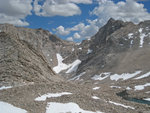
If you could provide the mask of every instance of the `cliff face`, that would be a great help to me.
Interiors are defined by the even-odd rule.
[[[141,70],[146,73],[149,69],[150,64],[148,58],[149,60],[150,54],[149,52],[150,48],[150,21],[146,21],[142,22],[137,25],[134,24],[130,22],[122,22],[124,21],[110,19],[106,25],[99,29],[99,30],[90,40],[86,40],[81,43],[76,50],[76,51],[73,52],[71,56],[63,61],[68,60],[67,61],[73,57],[74,59],[77,53],[77,57],[83,62],[79,65],[78,71],[77,69],[76,75],[78,75],[81,73],[85,72],[87,74],[83,74],[86,76],[82,76],[81,79],[89,79],[96,74],[99,74],[105,72],[119,73],[134,72],[137,70]],[[82,48],[82,50],[78,49]]]

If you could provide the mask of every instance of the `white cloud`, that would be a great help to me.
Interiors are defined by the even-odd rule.
[[[76,32],[74,33],[73,33],[73,37],[71,37],[75,40],[87,39],[94,35],[95,33],[96,35],[96,31],[97,32],[99,28],[96,24],[97,24],[97,19],[93,20],[87,20],[88,24],[88,25],[83,24],[85,23],[80,23],[70,28],[65,28],[62,26],[60,26],[55,29],[56,33],[57,34],[65,36],[63,35],[68,35],[73,32]]]
[[[67,40],[68,41],[73,41],[73,38],[72,37],[68,37]]]
[[[25,21],[25,17],[28,15],[31,15],[32,5],[31,6],[32,0],[0,0],[0,23],[8,23],[13,24],[19,26],[25,26],[29,25],[29,23]]]
[[[80,9],[75,3],[76,2],[72,2],[69,0],[46,0],[43,5],[39,5],[39,1],[41,0],[35,0],[34,3],[34,10],[36,14],[36,15],[43,16],[68,16],[79,15],[81,14],[81,10]]]
[[[65,36],[69,34],[71,32],[69,30],[65,30],[63,26],[60,26],[56,28],[56,33],[57,35],[61,35]]]
[[[99,2],[99,6],[95,8],[92,12],[92,14],[97,15],[99,17],[97,23],[99,25],[101,25],[105,24],[108,20],[108,19],[112,17],[113,18],[119,20],[117,19],[121,20],[126,21],[131,21],[135,23],[139,23],[140,21],[149,20],[150,16],[150,15],[144,7],[144,5],[135,1],[136,0],[131,0],[121,1],[115,4],[112,0],[98,0]]]
[[[68,0],[75,3],[79,3],[78,4],[80,3],[87,4],[92,4],[93,1],[91,0]]]
[[[76,39],[80,39],[82,37],[78,34],[80,33],[75,32],[77,33],[74,33],[74,38]]]

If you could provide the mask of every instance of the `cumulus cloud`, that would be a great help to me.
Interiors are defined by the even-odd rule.
[[[81,0],[81,2],[73,0],[47,0],[42,4],[44,5],[41,5],[39,4],[40,0],[35,0],[34,3],[34,10],[36,14],[36,15],[43,16],[68,16],[79,15],[81,14],[81,10],[80,9],[75,3],[85,3],[83,2],[87,3],[90,1],[92,0],[87,0],[88,2],[84,2],[86,1],[85,0]]]
[[[56,28],[56,33],[57,35],[61,35],[65,36],[69,34],[70,32],[70,30],[65,30],[63,26],[60,26]]]
[[[68,37],[67,40],[68,41],[73,41],[73,38],[72,37]]]
[[[126,21],[131,21],[135,23],[139,23],[140,21],[149,20],[150,16],[150,15],[144,7],[144,5],[140,3],[136,2],[136,0],[131,0],[121,1],[115,4],[112,0],[98,0],[99,4],[99,6],[95,8],[92,12],[92,14],[97,15],[99,17],[97,22],[100,26],[101,25],[105,24],[108,20],[109,18],[113,18],[119,20],[117,19],[121,20]]]
[[[82,37],[78,34],[80,33],[75,32],[77,33],[74,33],[74,38],[76,39],[80,39]]]
[[[83,24],[85,23],[80,23],[70,28],[63,28],[65,27],[61,26],[61,31],[63,31],[62,35],[64,32],[64,34],[69,35],[69,33],[74,32],[76,33],[73,33],[73,37],[71,37],[75,40],[78,40],[87,39],[94,35],[98,30],[99,28],[96,24],[97,20],[98,19],[94,20],[87,20],[88,24],[88,25]],[[59,33],[60,36],[60,25],[59,27],[55,29],[57,34]]]
[[[32,0],[0,0],[0,23],[8,23],[13,24],[19,26],[25,26],[29,25],[29,23],[25,21],[25,17],[28,15],[31,15],[32,5],[31,6]]]
[[[76,3],[80,4],[78,3],[87,4],[92,4],[93,1],[91,0],[68,0],[71,2]]]

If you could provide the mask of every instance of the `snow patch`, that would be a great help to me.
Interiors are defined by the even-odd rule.
[[[68,73],[77,72],[75,71],[79,68],[78,67],[81,63],[82,62],[78,59],[76,60],[71,64],[69,65],[71,65],[70,69],[68,69],[66,73]]]
[[[100,99],[100,98],[96,96],[92,96],[92,98],[97,100]]]
[[[143,100],[150,101],[150,98],[146,98]]]
[[[0,86],[0,90],[9,89],[13,87],[11,86],[9,86],[5,87],[7,86],[2,86],[1,88]]]
[[[150,83],[147,83],[143,85],[139,85],[135,86],[135,91],[138,90],[143,90],[145,87],[150,86]]]
[[[87,111],[84,110],[80,108],[78,104],[70,102],[71,103],[63,103],[49,102],[46,108],[46,113],[103,113],[98,111],[97,112]]]
[[[122,87],[118,86],[109,86],[112,88],[119,88],[120,89]]]
[[[128,87],[127,86],[126,90],[132,90],[132,88]]]
[[[136,79],[140,79],[145,78],[150,76],[150,72],[146,73],[145,74],[140,76],[141,77],[134,78]]]
[[[141,71],[136,71],[136,72],[131,74],[129,73],[124,73],[120,75],[118,74],[111,75],[110,78],[112,80],[116,80],[116,81],[120,79],[126,80],[132,78],[141,73]]]
[[[93,52],[93,50],[89,49],[88,48],[87,54],[89,54]]]
[[[53,70],[57,73],[62,72],[60,71],[65,70],[69,68],[69,65],[67,65],[62,62],[63,60],[62,56],[58,53],[56,55],[58,63],[58,65],[54,67],[53,66]]]
[[[141,34],[143,30],[143,28],[140,28],[139,31]]]
[[[128,35],[128,39],[134,38],[133,37],[133,33],[129,33]]]
[[[61,97],[61,96],[66,95],[71,95],[73,93],[67,92],[63,92],[61,93],[51,93],[45,94],[41,96],[36,98],[35,101],[45,101],[47,97],[48,98]]]
[[[0,101],[0,113],[27,113],[27,111],[23,109],[16,107],[8,103]]]
[[[97,90],[101,88],[99,87],[94,87],[93,90]]]
[[[143,47],[144,41],[144,37],[146,36],[143,32],[142,34],[143,28],[141,28],[139,29],[140,35],[140,46],[138,47]]]
[[[76,49],[72,48],[72,52],[73,51]]]
[[[79,80],[81,76],[82,76],[87,72],[82,72],[82,73],[76,76],[69,80]]]
[[[75,60],[72,64],[68,64],[68,65],[62,62],[64,60],[60,54],[58,53],[55,55],[57,56],[58,64],[57,66],[53,67],[53,69],[56,73],[60,73],[63,69],[64,70],[68,69],[68,71],[65,73],[71,73],[77,70],[78,67],[81,62],[79,59]],[[67,68],[71,68],[69,69]]]
[[[150,91],[146,91],[148,92],[144,92],[146,93],[150,93]]]
[[[109,101],[109,103],[119,106],[121,106],[125,108],[136,109],[133,107],[124,105],[124,104],[117,103],[112,101]]]
[[[104,72],[106,73],[102,73],[99,75],[95,75],[90,79],[97,80],[103,80],[107,78],[109,75],[110,77],[110,72]]]
[[[82,50],[81,46],[80,48],[77,49]]]

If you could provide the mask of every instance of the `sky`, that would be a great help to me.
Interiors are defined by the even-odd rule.
[[[38,28],[42,28],[48,30],[52,33],[65,40],[71,41],[80,42],[83,40],[87,39],[94,35],[99,29],[101,27],[111,18],[113,18],[116,20],[131,21],[136,24],[142,21],[146,20],[150,20],[150,0],[0,0],[0,23],[8,23],[12,24],[16,26],[20,26],[24,27],[37,29]]]

